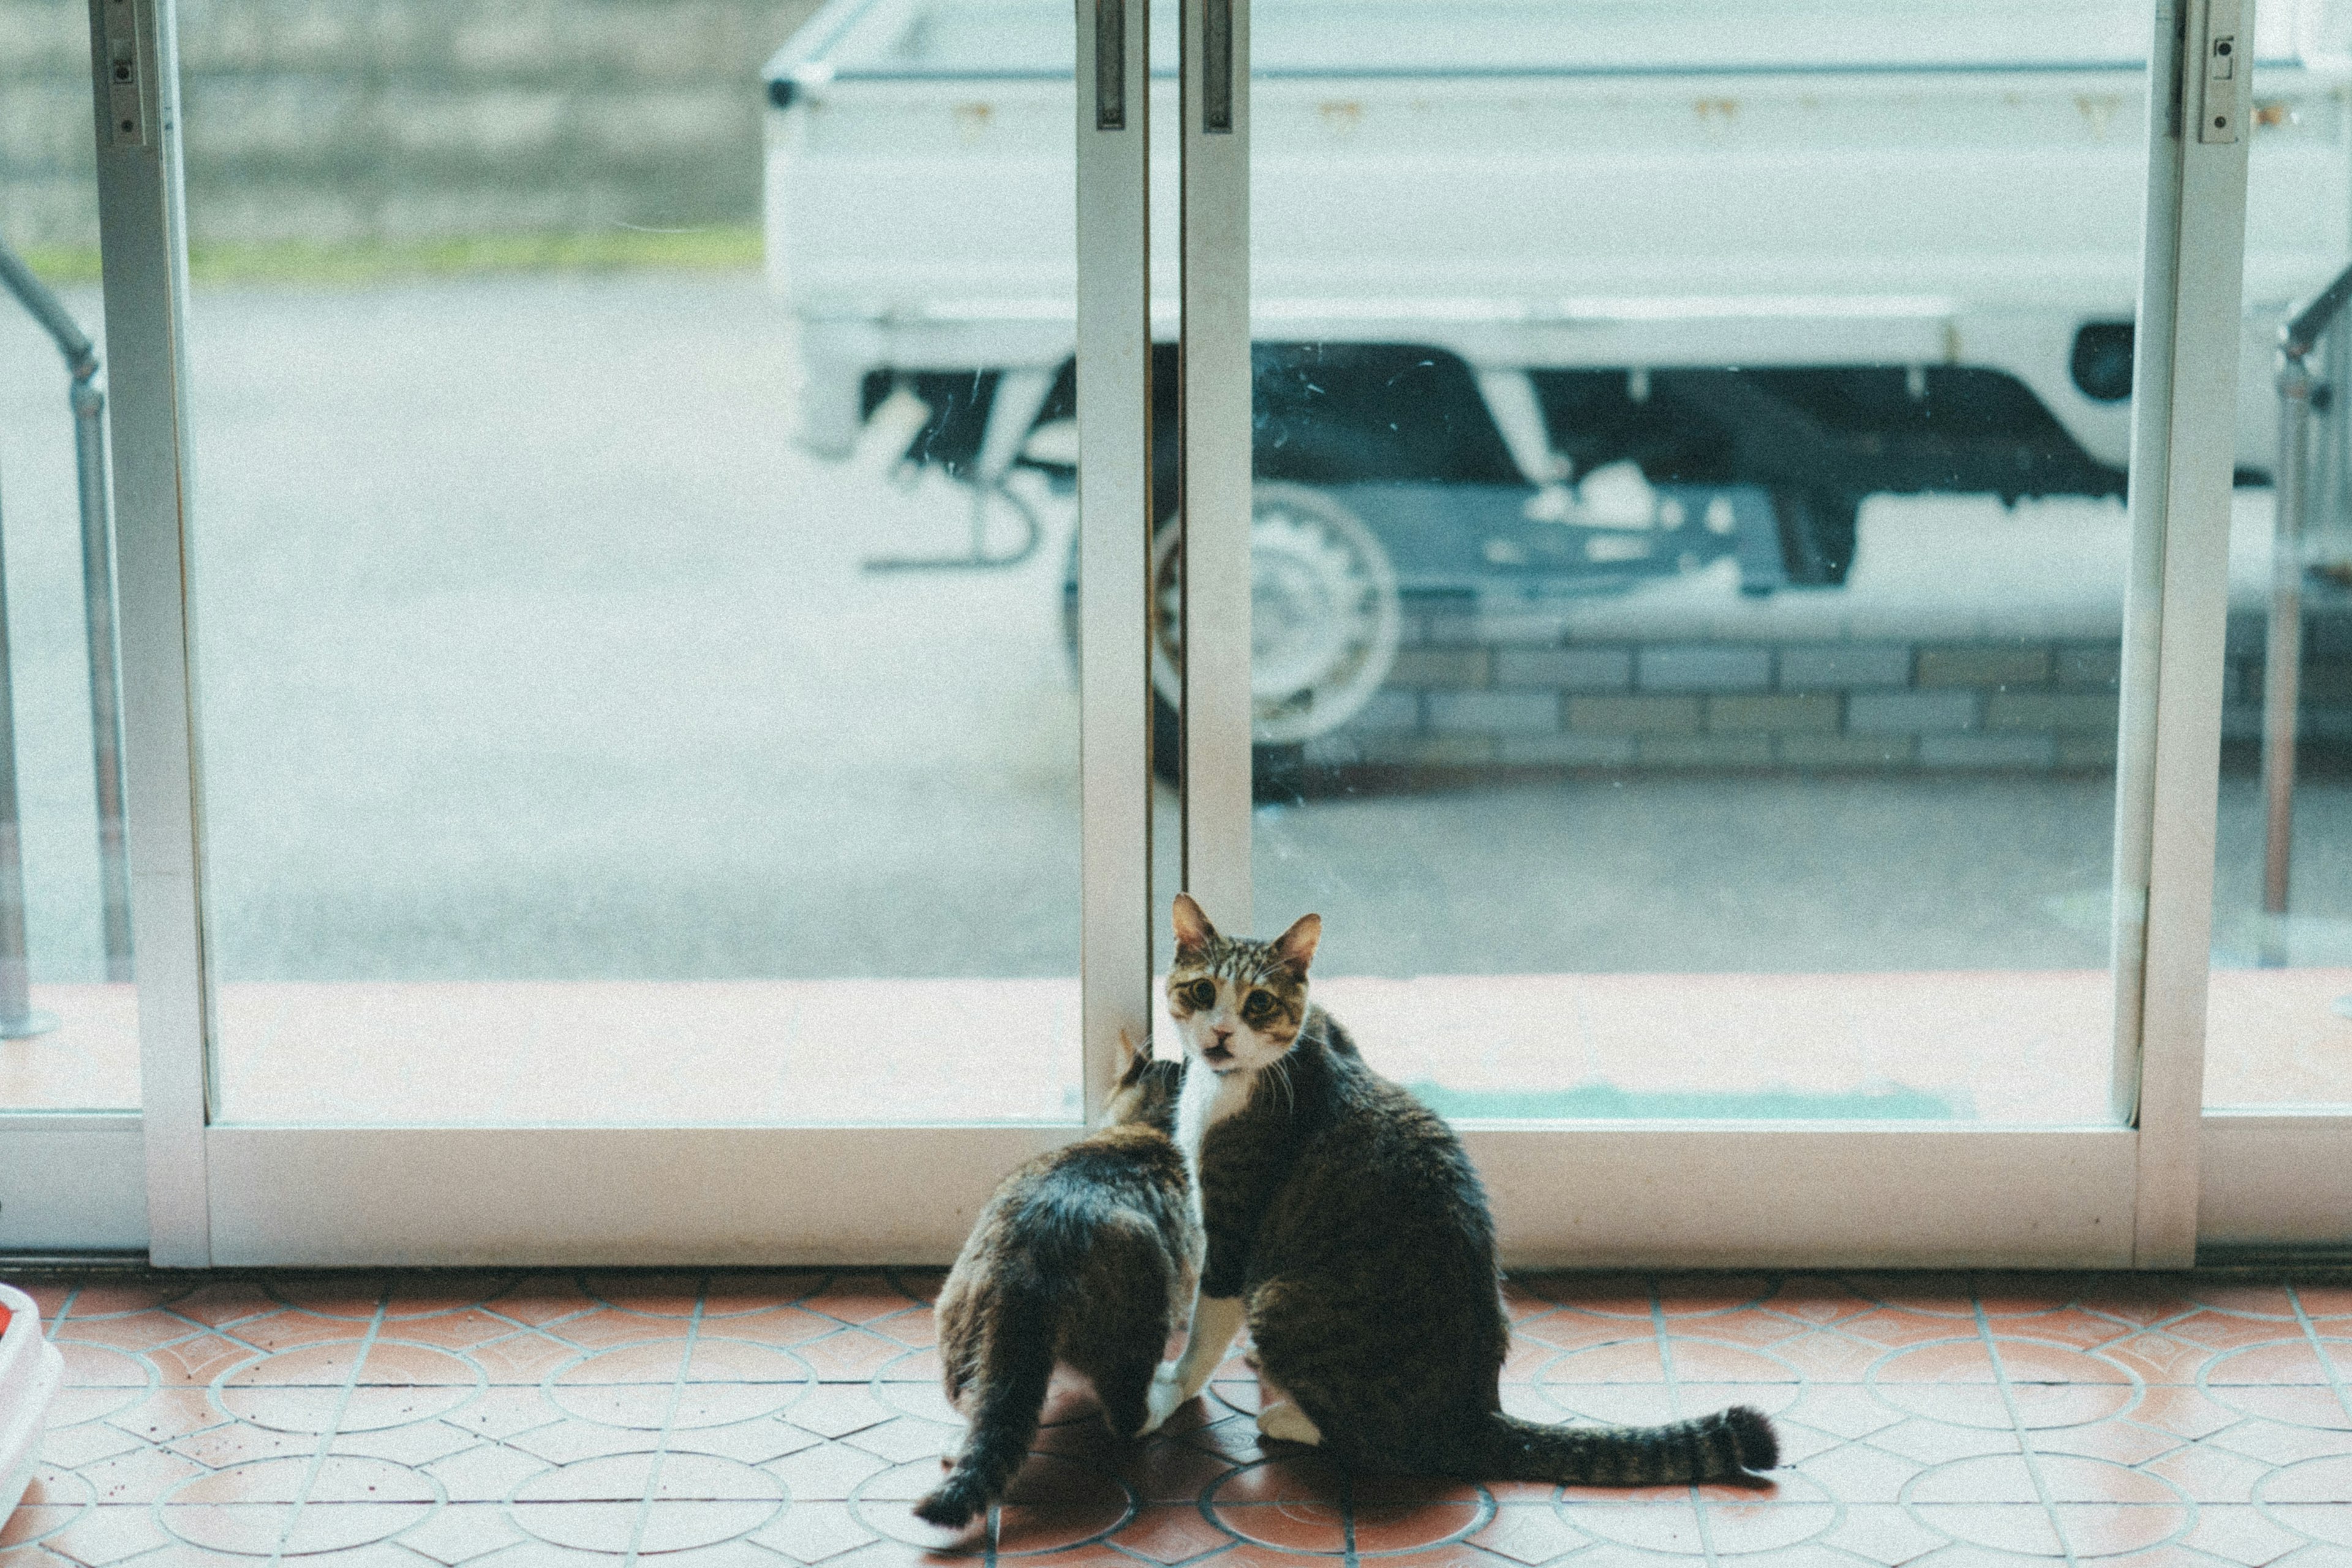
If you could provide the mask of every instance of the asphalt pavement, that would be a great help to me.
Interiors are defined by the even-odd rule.
[[[902,486],[872,463],[823,464],[793,447],[789,324],[757,278],[641,274],[331,288],[199,289],[189,345],[195,471],[194,601],[213,952],[222,979],[808,978],[1069,974],[1078,954],[1077,705],[1057,618],[1070,507],[1041,494],[1047,539],[1027,563],[1000,573],[871,574],[868,557],[954,548],[965,537],[965,493],[934,476]],[[1326,915],[1328,968],[1358,973],[2084,967],[2104,963],[2112,789],[2101,780],[2001,777],[1749,777],[1661,774],[1317,800],[1259,814],[1256,900],[1269,924],[1311,906]],[[0,315],[0,476],[35,975],[69,981],[99,973],[96,874],[70,447],[62,367],[24,321]],[[2298,871],[2306,962],[2352,956],[2352,790],[2323,782],[2303,792]],[[2234,778],[2224,781],[2221,945],[2237,953],[2253,897],[2259,802]]]

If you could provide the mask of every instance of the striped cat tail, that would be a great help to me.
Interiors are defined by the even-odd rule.
[[[951,1472],[939,1487],[914,1505],[915,1514],[932,1524],[958,1530],[999,1499],[1029,1454],[1055,1363],[1059,1313],[1056,1295],[1050,1286],[1024,1270],[1024,1278],[1002,1279],[976,1372],[965,1393],[970,1428]]]
[[[1482,1430],[1487,1445],[1475,1473],[1482,1479],[1543,1480],[1585,1485],[1633,1487],[1739,1479],[1778,1465],[1778,1439],[1766,1415],[1744,1405],[1696,1419],[1650,1427],[1583,1427],[1528,1422],[1495,1411]]]

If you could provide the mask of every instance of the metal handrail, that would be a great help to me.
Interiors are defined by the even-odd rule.
[[[2275,384],[2280,398],[2279,453],[2274,485],[2273,576],[2263,700],[2263,780],[2265,805],[2263,908],[2267,915],[2283,916],[2288,905],[2302,640],[2303,514],[2308,504],[2309,420],[2316,390],[2307,360],[2352,300],[2352,267],[2347,267],[2316,298],[2282,328]],[[2343,355],[2331,353],[2326,373],[2339,384],[2352,367],[2334,362]],[[2265,943],[2266,958],[2276,959],[2279,932]]]
[[[114,586],[113,531],[105,446],[105,393],[98,384],[100,364],[93,343],[56,296],[5,243],[0,241],[0,283],[45,330],[64,359],[70,377],[69,402],[74,417],[106,972],[110,982],[131,979],[131,940],[126,845],[120,674]],[[11,1026],[32,1017],[26,997],[26,957],[12,704],[9,699],[5,601],[0,601],[0,1038],[33,1031]]]

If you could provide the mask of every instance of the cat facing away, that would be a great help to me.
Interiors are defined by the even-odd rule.
[[[1028,1454],[1055,1366],[1059,1362],[1090,1380],[1110,1426],[1121,1437],[1137,1435],[1146,1420],[1149,1391],[1164,1350],[1192,1308],[1204,1245],[1187,1160],[1171,1138],[1183,1070],[1181,1062],[1156,1062],[1123,1039],[1126,1058],[1101,1131],[1017,1166],[990,1198],[945,1281],[936,1306],[946,1396],[968,1417],[969,1430],[949,1476],[914,1509],[932,1524],[959,1529],[999,1499]]]
[[[1408,1092],[1370,1071],[1344,1029],[1307,996],[1307,970],[1321,932],[1318,916],[1306,915],[1272,942],[1221,936],[1189,896],[1178,895],[1168,1005],[1186,1049],[1176,1140],[1194,1160],[1208,1247],[1189,1343],[1153,1380],[1149,1430],[1200,1392],[1245,1318],[1261,1388],[1260,1430],[1269,1437],[1316,1446],[1364,1470],[1625,1487],[1747,1479],[1777,1464],[1778,1440],[1766,1416],[1748,1406],[1646,1428],[1554,1426],[1515,1418],[1501,1410],[1500,1373],[1509,1342],[1494,1228],[1482,1184],[1453,1130]]]

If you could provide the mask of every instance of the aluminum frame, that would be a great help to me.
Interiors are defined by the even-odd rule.
[[[2341,1139],[2343,1118],[2200,1119],[2238,279],[2245,149],[2185,143],[2168,117],[2180,15],[2168,0],[2155,6],[2149,173],[2117,824],[2117,1102],[2137,1129],[1624,1125],[1469,1127],[1465,1135],[1490,1181],[1512,1262],[2177,1265],[2192,1256],[2200,1192],[2199,1144]],[[1061,1128],[440,1130],[206,1126],[207,979],[201,918],[202,817],[190,636],[184,243],[172,0],[91,0],[139,7],[152,132],[140,147],[111,148],[100,117],[99,158],[121,556],[126,721],[145,1106],[140,1121],[151,1246],[156,1263],[871,1260],[878,1246],[908,1261],[943,1259],[1003,1163],[1067,1135]],[[1079,124],[1081,412],[1087,525],[1082,544],[1087,1087],[1097,1107],[1118,1030],[1149,1015],[1148,542],[1150,534],[1146,86],[1144,0],[1118,0],[1130,43],[1125,136]],[[1202,0],[1185,0],[1182,279],[1186,537],[1185,879],[1221,922],[1249,929],[1247,0],[1234,0],[1233,130],[1204,131],[1198,108]],[[1563,1205],[1563,1171],[1584,1191],[1702,1192],[1708,1204]],[[26,1118],[26,1137],[76,1131],[121,1143],[131,1129],[121,1118],[71,1127]],[[2223,1195],[2233,1227],[2263,1198]],[[1857,1174],[1889,1201],[1852,1205]],[[1748,1207],[1715,1203],[1726,1186],[1758,1196]]]
[[[2138,1132],[2133,1258],[2138,1268],[2184,1268],[2194,1261],[2200,1187],[2201,1122],[2246,200],[2247,138],[2215,143],[2186,133],[2200,98],[2189,61],[2201,58],[2209,0],[2159,1],[2154,19],[2148,120],[2149,174],[2135,371],[2135,421],[2130,487],[2135,545],[2126,612],[2116,825],[2115,960],[2118,1109],[2128,1099]]]
[[[109,83],[94,77],[94,118],[111,416],[133,943],[136,953],[150,1256],[160,1266],[203,1267],[212,1262],[206,1157],[209,993],[201,917],[201,779],[194,714],[188,540],[192,485],[184,332],[188,309],[184,205],[174,10],[171,0],[89,0],[94,73],[105,70],[110,11],[131,8],[145,133],[134,140],[112,136]]]
[[[1180,78],[1181,275],[1180,428],[1183,647],[1183,875],[1185,886],[1222,930],[1244,933],[1254,930],[1251,861],[1251,418],[1249,0],[1181,0],[1182,14]],[[1223,66],[1221,125],[1208,124],[1213,37]]]
[[[1148,0],[1077,0],[1078,60],[1087,64],[1076,91],[1077,413],[1079,433],[1081,773],[1081,1004],[1085,1113],[1089,1123],[1099,1118],[1114,1079],[1121,1035],[1144,1047],[1151,1037],[1150,548],[1153,527],[1150,289],[1150,100]],[[1085,79],[1115,69],[1118,81]]]

